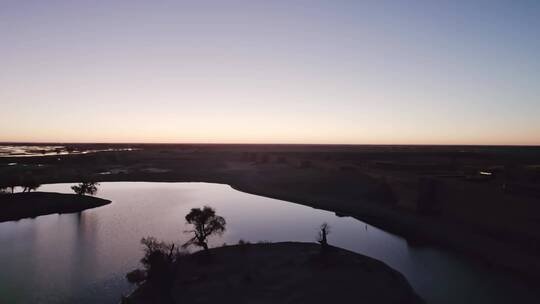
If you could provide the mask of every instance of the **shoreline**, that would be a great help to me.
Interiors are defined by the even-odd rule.
[[[14,179],[30,175],[39,183],[78,183],[83,178],[98,182],[128,181],[137,182],[202,182],[226,184],[239,191],[287,201],[350,216],[404,238],[414,246],[428,245],[439,247],[464,256],[484,266],[493,266],[529,277],[540,278],[540,262],[536,257],[540,255],[540,206],[535,198],[516,191],[505,192],[501,185],[506,179],[502,173],[489,180],[471,181],[461,176],[468,170],[501,170],[508,161],[519,162],[523,169],[532,170],[540,155],[540,150],[510,150],[494,148],[466,149],[426,147],[422,148],[400,147],[361,147],[241,146],[171,146],[149,145],[133,147],[133,151],[114,151],[83,154],[3,159],[4,163],[0,165],[0,185],[10,185]],[[444,176],[457,174],[462,177],[448,179]],[[84,146],[79,149],[100,148],[104,147]],[[524,173],[517,177],[527,177]]]
[[[180,176],[173,177],[168,174],[153,174],[146,177],[123,174],[121,175],[110,175],[95,180],[100,182],[197,182],[227,184],[234,189],[246,193],[286,201],[332,212],[342,216],[349,216],[406,239],[409,243],[419,246],[433,246],[443,248],[457,254],[474,260],[488,267],[494,266],[503,271],[508,271],[527,279],[540,278],[540,262],[533,253],[527,252],[518,248],[508,246],[506,242],[494,239],[486,235],[457,226],[444,225],[437,221],[437,217],[422,216],[404,213],[365,199],[360,200],[343,197],[324,197],[299,189],[284,187],[282,183],[275,183],[271,180],[253,176],[236,177],[232,174],[204,176],[200,173],[198,177]],[[59,179],[53,183],[76,183],[74,179]]]
[[[334,202],[330,200],[319,203],[306,197],[301,197],[293,195],[277,195],[269,191],[260,191],[237,185],[230,185],[236,190],[251,194],[295,203],[335,213],[340,216],[348,216],[356,219],[403,238],[410,244],[417,246],[431,246],[443,248],[461,256],[474,260],[486,266],[492,266],[499,267],[501,271],[508,271],[528,279],[535,279],[540,278],[540,263],[534,254],[506,246],[505,242],[493,239],[479,233],[475,233],[459,227],[438,226],[434,223],[437,219],[415,219],[416,215],[406,216],[387,210],[382,209],[377,210],[376,206],[365,206],[354,211],[327,207]]]
[[[15,221],[27,218],[33,218],[44,215],[57,214],[74,213],[110,204],[110,200],[95,197],[72,194],[66,194],[50,192],[28,192],[26,193],[0,194],[0,222]]]

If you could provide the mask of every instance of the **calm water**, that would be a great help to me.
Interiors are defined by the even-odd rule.
[[[169,241],[182,242],[186,240],[184,218],[190,208],[210,205],[228,221],[225,235],[211,239],[211,246],[237,243],[239,239],[253,241],[314,241],[320,224],[327,221],[333,230],[328,239],[332,244],[379,259],[403,273],[417,292],[429,303],[537,303],[540,299],[540,293],[518,281],[473,265],[469,262],[436,249],[410,247],[405,240],[352,218],[338,217],[333,213],[287,202],[239,192],[226,185],[201,183],[152,183],[117,182],[101,184],[98,196],[112,200],[112,204],[77,214],[51,215],[14,222],[0,223],[0,303],[117,303],[122,293],[128,293],[131,289],[124,279],[125,273],[139,266],[138,262],[142,255],[140,239],[146,235]],[[70,192],[70,184],[43,185],[40,191]]]

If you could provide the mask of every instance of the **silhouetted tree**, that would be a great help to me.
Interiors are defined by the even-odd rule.
[[[144,247],[144,255],[140,262],[143,264],[144,269],[136,269],[126,274],[126,278],[128,282],[139,285],[144,282],[151,283],[154,288],[159,288],[164,298],[160,303],[174,303],[170,297],[170,292],[178,266],[179,259],[186,255],[186,253],[179,251],[177,246],[172,243],[168,243],[160,241],[153,237],[147,237],[140,240]],[[123,296],[120,303],[129,303],[130,301],[128,297]]]
[[[327,238],[327,236],[330,232],[330,227],[327,223],[323,223],[320,228],[318,239],[318,241],[321,245],[323,249],[326,249],[328,245]]]
[[[7,192],[8,188],[10,190],[9,192],[14,193],[15,188],[21,183],[21,179],[19,174],[15,174],[10,172],[7,173],[10,175],[6,175],[0,178],[0,188],[3,188],[5,192]]]
[[[140,261],[144,269],[136,269],[126,274],[126,279],[133,284],[139,284],[150,281],[158,284],[155,285],[165,289],[170,288],[173,281],[175,268],[174,265],[185,253],[179,251],[175,244],[159,241],[153,237],[141,238],[141,243],[144,247],[144,256]]]
[[[21,185],[23,188],[23,192],[29,192],[37,190],[41,185],[31,176],[28,176],[24,177],[21,183]]]
[[[183,254],[177,249],[173,243],[168,243],[160,241],[153,237],[146,237],[141,240],[141,242],[144,246],[144,255],[141,261],[145,270],[145,280],[159,281],[161,283],[170,283],[172,279],[172,273],[173,269],[172,264],[176,262]],[[130,282],[142,280],[140,273],[130,272],[130,277],[126,277]]]
[[[215,210],[205,205],[203,208],[192,208],[189,214],[187,214],[185,218],[187,223],[193,225],[194,229],[185,232],[194,234],[194,237],[184,244],[183,247],[186,247],[192,245],[202,246],[206,252],[208,249],[207,239],[210,235],[215,234],[221,235],[225,230],[226,222],[224,218],[215,214]]]
[[[98,189],[99,183],[95,182],[82,182],[77,185],[72,186],[71,188],[75,193],[79,195],[83,195],[87,194],[90,195],[94,195],[97,193]]]
[[[15,187],[17,187],[17,186],[16,182],[11,182],[13,183],[10,183],[8,187],[11,189],[11,192],[13,195]]]

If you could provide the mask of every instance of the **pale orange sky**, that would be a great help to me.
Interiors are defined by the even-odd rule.
[[[540,6],[497,2],[483,6],[466,2],[438,3],[426,2],[404,5],[381,1],[359,3],[335,1],[242,1],[197,3],[117,1],[98,4],[63,1],[15,3],[0,6],[0,101],[2,116],[0,123],[0,142],[148,142],[394,144],[540,144],[540,60]]]

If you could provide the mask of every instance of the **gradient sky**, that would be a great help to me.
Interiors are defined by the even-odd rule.
[[[540,1],[532,1],[219,1],[48,1],[0,0],[0,141],[81,142],[217,142],[284,143],[406,144],[540,144]]]

